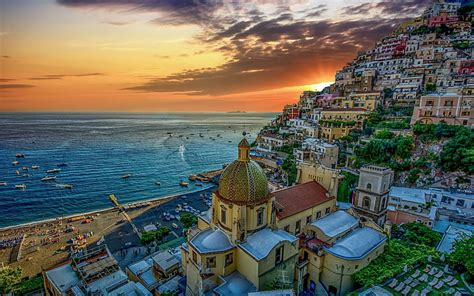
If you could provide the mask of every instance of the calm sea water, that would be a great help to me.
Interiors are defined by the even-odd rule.
[[[214,114],[156,113],[152,114],[102,113],[0,113],[0,182],[7,182],[7,186],[0,186],[0,227],[13,225],[110,207],[109,194],[115,194],[122,203],[136,201],[200,189],[191,183],[187,189],[179,186],[180,179],[186,179],[190,174],[218,168],[236,158],[237,146],[243,131],[250,133],[249,140],[253,140],[260,129],[274,117],[274,113],[254,113],[239,114],[220,113]],[[62,163],[66,164],[55,181],[42,182],[41,178],[47,175],[46,170],[55,168]],[[17,158],[20,164],[12,166],[16,153],[26,154],[26,158]],[[60,189],[57,184],[73,184],[73,189]],[[15,184],[26,184],[27,190],[15,189]],[[121,177],[126,174],[133,174],[127,181]],[[34,165],[41,166],[37,171],[30,168]],[[29,171],[21,170],[24,166],[29,167]],[[161,186],[154,184],[159,179]]]

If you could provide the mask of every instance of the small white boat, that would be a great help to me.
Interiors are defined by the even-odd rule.
[[[161,182],[158,181],[154,183],[158,186],[161,186]]]
[[[56,176],[46,176],[42,178],[41,181],[49,181],[56,180]]]
[[[20,173],[17,169],[16,171],[16,175],[20,175]]]
[[[47,170],[47,173],[57,173],[61,172],[61,169],[55,168],[56,169],[51,169]]]
[[[37,165],[34,165],[30,168],[34,169],[38,169],[41,168]]]
[[[7,182],[0,182],[0,186],[7,186]]]
[[[28,171],[29,169],[29,168],[25,166],[21,168],[23,169],[22,170]]]
[[[73,185],[69,184],[57,184],[55,185],[59,188],[68,189],[73,189]]]
[[[26,185],[24,184],[18,184],[14,186],[16,187],[14,188],[18,189],[22,189],[22,190],[26,189]]]
[[[18,153],[16,155],[17,158],[23,158],[26,156],[24,154]]]
[[[19,164],[19,161],[15,161],[17,160],[13,161],[12,160],[12,165],[15,166]]]
[[[121,177],[124,179],[127,179],[131,177],[131,174],[127,174]]]
[[[182,187],[188,187],[189,183],[188,183],[184,181],[180,181],[179,185]]]

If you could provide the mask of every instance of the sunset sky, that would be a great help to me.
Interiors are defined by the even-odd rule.
[[[227,111],[234,110],[257,111],[279,111],[284,104],[296,101],[301,90],[321,88],[334,80],[335,71],[354,58],[358,51],[371,47],[377,39],[389,33],[399,22],[422,13],[429,0],[370,1],[366,0],[263,1],[147,0],[0,0],[0,111]]]

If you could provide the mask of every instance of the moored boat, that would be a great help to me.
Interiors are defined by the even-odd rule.
[[[131,177],[131,174],[127,174],[122,176],[123,179],[127,179]]]
[[[57,184],[55,185],[59,188],[68,189],[73,189],[73,185],[69,184]]]
[[[46,176],[42,178],[41,181],[49,181],[56,180],[56,176]]]
[[[47,173],[57,173],[61,172],[61,169],[55,168],[56,169],[51,169],[47,170]]]
[[[154,183],[158,186],[161,186],[161,182],[158,181]]]
[[[19,161],[15,161],[17,160],[13,161],[12,160],[12,165],[15,166],[19,164]]]
[[[0,182],[0,186],[7,186],[7,182]]]
[[[38,169],[41,168],[37,165],[34,165],[30,168],[34,169]]]
[[[17,158],[23,158],[26,156],[24,154],[18,153],[16,155]]]
[[[186,181],[181,180],[179,184],[181,187],[188,187],[189,183],[185,182]]]
[[[24,184],[18,184],[14,186],[16,187],[14,188],[18,189],[22,189],[22,190],[26,189],[27,186]]]

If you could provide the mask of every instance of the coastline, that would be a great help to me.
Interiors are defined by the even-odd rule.
[[[119,209],[113,206],[105,208],[84,212],[78,213],[74,213],[69,215],[50,218],[18,224],[8,226],[0,227],[0,233],[5,231],[14,230],[25,228],[29,228],[40,225],[45,223],[49,223],[53,222],[66,220],[72,218],[81,216],[101,214],[111,212]],[[120,205],[128,207],[131,206],[135,206],[146,203],[157,203],[161,204],[169,202],[173,200],[182,195],[191,194],[207,190],[217,185],[214,184],[209,186],[204,186],[198,189],[190,191],[182,192],[178,192],[164,196],[145,199],[122,204]]]

